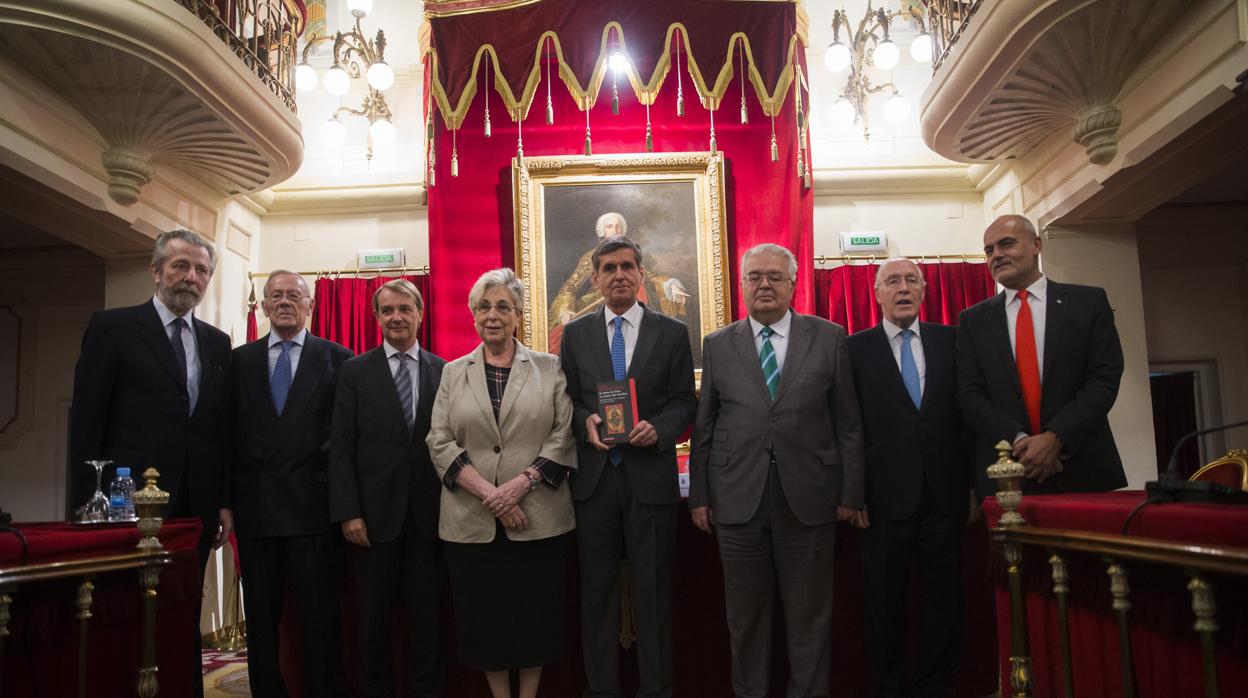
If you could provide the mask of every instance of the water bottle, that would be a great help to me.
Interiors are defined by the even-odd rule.
[[[110,517],[114,520],[130,520],[135,517],[134,500],[135,485],[130,475],[130,467],[117,467],[116,475],[110,486]]]

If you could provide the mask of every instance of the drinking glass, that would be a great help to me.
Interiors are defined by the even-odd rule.
[[[102,491],[102,472],[105,466],[111,464],[112,460],[89,460],[84,462],[95,468],[95,474],[96,484],[95,491],[91,498],[80,510],[80,521],[91,522],[101,522],[109,520],[110,509],[108,497]]]

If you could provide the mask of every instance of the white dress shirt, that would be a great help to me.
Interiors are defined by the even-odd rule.
[[[1027,288],[1028,294],[1027,301],[1031,310],[1036,346],[1036,353],[1040,380],[1043,385],[1044,356],[1046,317],[1047,278],[1042,276]],[[1005,289],[1007,326],[1011,348],[1016,358],[1016,324],[1021,304],[1018,300],[1018,292],[1011,289]]]
[[[193,309],[182,316],[186,324],[182,334],[182,340],[187,362],[186,371],[189,406],[189,412],[193,413],[198,400],[201,368],[197,350],[196,334],[193,316]],[[174,333],[173,322],[179,316],[162,303],[157,296],[153,296],[152,301],[164,327],[167,339],[171,342]]]
[[[293,342],[289,351],[292,384],[298,368],[302,347],[306,341],[307,329],[301,329],[299,333],[289,341]],[[268,351],[268,361],[269,375],[272,375],[281,352],[281,342],[285,341],[272,330],[269,334]]]
[[[387,358],[392,377],[394,377],[402,364],[400,359],[396,358],[399,353],[406,353],[412,360],[404,362],[410,374],[411,383],[413,390],[413,413],[410,419],[414,420],[420,396],[419,389],[419,342],[414,343],[406,352],[401,352],[383,339],[383,345]]]
[[[625,345],[625,361],[626,371],[631,365],[631,361],[636,344],[641,322],[644,316],[644,310],[641,305],[635,302],[628,310],[618,316],[607,307],[604,312],[604,316],[606,323],[607,340],[608,348],[610,348],[614,335],[614,321],[616,317],[624,317],[621,329]]]
[[[921,340],[920,329],[920,323],[917,319],[907,328],[901,328],[884,317],[881,323],[888,339],[896,363],[900,373],[901,367],[902,331],[908,329],[914,332],[909,341],[919,378],[920,396],[925,392],[926,368],[925,356]]]
[[[771,343],[777,363],[777,368],[782,374],[786,355],[792,317],[791,309],[779,320],[770,326],[773,332],[770,338]],[[757,321],[751,316],[749,320],[753,334],[756,354],[761,354],[763,344],[762,331],[765,325]]]

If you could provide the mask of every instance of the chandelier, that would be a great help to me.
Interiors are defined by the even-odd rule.
[[[350,90],[351,81],[364,75],[369,89],[359,108],[339,107],[322,126],[320,133],[322,140],[332,148],[340,147],[346,140],[347,132],[341,118],[344,114],[363,117],[369,121],[367,160],[372,161],[374,146],[385,149],[395,141],[397,134],[392,121],[392,114],[382,93],[393,85],[395,78],[394,70],[383,60],[386,43],[384,32],[379,29],[374,40],[367,39],[362,31],[361,20],[372,10],[373,0],[348,0],[347,5],[355,20],[354,28],[349,33],[337,32],[333,35],[314,35],[308,39],[303,49],[301,62],[295,68],[296,88],[303,93],[314,90],[318,82],[317,71],[308,63],[308,54],[314,46],[331,41],[333,64],[320,81],[331,95],[342,96]]]
[[[890,24],[893,19],[902,18],[913,21],[921,31],[909,47],[910,54],[917,62],[931,62],[933,43],[924,21],[922,11],[912,3],[906,3],[905,8],[890,12],[883,8],[875,8],[868,2],[867,10],[856,31],[852,30],[847,13],[844,9],[834,11],[832,24],[833,39],[824,56],[826,67],[835,74],[849,69],[848,80],[830,111],[834,121],[838,126],[846,127],[861,122],[865,141],[870,139],[867,105],[872,95],[884,92],[891,94],[884,105],[884,117],[891,123],[900,123],[909,116],[910,105],[892,81],[875,85],[865,70],[867,64],[882,70],[890,70],[898,64],[901,50],[890,37]],[[848,36],[848,44],[840,41],[842,27]]]

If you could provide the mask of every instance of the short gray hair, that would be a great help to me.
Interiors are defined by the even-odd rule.
[[[768,253],[783,256],[787,262],[789,277],[790,280],[795,280],[797,272],[797,262],[795,257],[790,250],[780,245],[772,243],[762,243],[747,249],[741,258],[740,267],[741,280],[743,284],[745,280],[745,267],[750,257],[760,253]]]
[[[214,247],[208,240],[196,233],[185,229],[178,229],[160,234],[155,241],[151,264],[156,270],[162,269],[169,256],[168,245],[171,240],[177,239],[194,246],[201,247],[207,251],[213,271],[215,271],[216,256]]]
[[[262,295],[267,297],[267,293],[269,286],[273,279],[282,276],[290,276],[299,279],[301,283],[310,294],[311,290],[302,275],[296,272],[285,269],[277,269],[270,271],[262,289]]]
[[[926,282],[921,269],[917,263],[910,259],[904,256],[896,256],[888,259],[881,263],[875,276],[874,287],[878,288],[882,285],[885,268],[891,263],[904,261],[914,265],[919,272],[920,286],[925,286]]]
[[[477,305],[483,297],[495,289],[500,287],[507,290],[518,312],[523,309],[525,287],[523,283],[516,275],[513,269],[506,267],[486,271],[479,277],[470,290],[468,304],[469,309],[474,311]]]
[[[612,217],[618,218],[620,222],[620,235],[625,235],[627,232],[627,220],[622,214],[613,211],[602,214],[597,220],[595,224],[595,232],[598,237],[603,237],[605,233],[605,227],[608,220]]]
[[[372,307],[375,315],[379,312],[379,297],[381,292],[387,290],[405,295],[413,299],[416,309],[423,314],[424,306],[423,299],[418,288],[409,280],[402,278],[397,278],[389,281],[377,288],[372,297]]]

